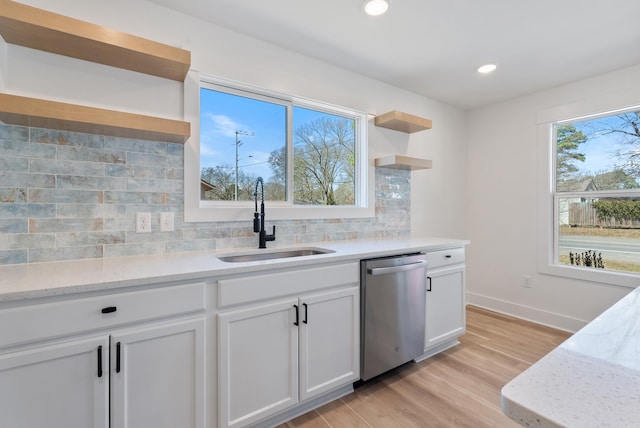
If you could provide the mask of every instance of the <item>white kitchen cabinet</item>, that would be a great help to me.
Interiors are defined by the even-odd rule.
[[[288,299],[272,303],[220,314],[218,319],[219,333],[218,339],[220,344],[218,354],[219,374],[220,426],[243,426],[279,412],[298,403],[298,328],[293,325],[298,299]]]
[[[0,310],[0,384],[0,425],[9,427],[38,428],[45,426],[134,428],[181,427],[204,428],[204,348],[205,316],[177,320],[176,316],[198,311],[203,308],[203,283],[178,286],[88,298],[70,299]],[[174,320],[154,320],[173,315]]]
[[[204,371],[204,317],[193,320],[157,324],[139,329],[125,330],[112,334],[111,339],[111,428],[129,428],[146,427],[161,428],[188,427],[199,428],[204,427]]]
[[[465,281],[464,248],[457,248],[453,249],[427,253],[428,262],[426,304],[425,349],[425,356],[430,356],[459,343],[456,339],[465,333],[466,329],[465,302]]]
[[[109,428],[109,345],[108,336],[105,335],[86,339],[50,344],[26,350],[0,354],[0,425],[7,427],[36,428],[62,426],[66,428]]]
[[[344,290],[334,291],[304,297],[300,299],[300,328],[299,332],[300,350],[299,356],[300,360],[300,400],[310,399],[359,378],[359,327],[360,323],[359,312],[359,287],[352,287]]]
[[[359,379],[359,287],[349,288],[316,293],[223,313],[219,315],[219,365],[220,425],[224,427],[246,426],[288,409],[303,401],[309,400]]]

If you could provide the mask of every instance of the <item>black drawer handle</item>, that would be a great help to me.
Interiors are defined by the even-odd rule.
[[[303,303],[303,304],[305,311],[305,317],[303,321],[304,324],[308,324],[308,305],[305,303]]]
[[[103,308],[102,307],[101,313],[104,314],[112,313],[117,311],[117,307],[115,306],[111,306]]]
[[[452,255],[448,254],[444,256],[446,257],[445,258],[449,259],[452,258]]]
[[[102,360],[102,348],[101,344],[98,348],[98,352],[97,356],[98,360],[98,376],[100,379],[103,375]]]
[[[429,292],[433,291],[432,290],[432,278],[428,276],[426,277],[428,280],[428,287],[426,291]]]
[[[116,347],[116,373],[120,373],[121,369],[121,342],[117,342]]]

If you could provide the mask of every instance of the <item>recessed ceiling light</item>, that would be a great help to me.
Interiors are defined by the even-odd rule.
[[[388,10],[389,6],[389,0],[366,0],[364,8],[366,13],[371,16],[378,16],[384,14]]]
[[[493,64],[487,64],[478,68],[477,72],[485,74],[493,72],[497,67],[497,65]]]

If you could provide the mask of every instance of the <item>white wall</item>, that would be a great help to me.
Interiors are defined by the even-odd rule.
[[[458,109],[287,50],[172,11],[144,1],[124,0],[101,1],[97,0],[19,0],[26,4],[190,50],[192,54],[192,69],[286,93],[323,101],[367,112],[375,115],[394,109],[433,119],[433,129],[410,135],[369,126],[369,157],[372,165],[373,158],[396,153],[433,159],[433,170],[417,171],[412,174],[412,233],[417,236],[443,236],[465,239],[465,133],[464,129],[465,113]],[[133,73],[16,47],[9,49],[10,66],[7,92],[11,92],[110,108],[117,107],[130,111],[180,119],[182,112],[181,98],[174,82],[142,75],[131,77]]]
[[[469,293],[469,302],[569,330],[575,330],[592,319],[632,289],[593,282],[580,281],[538,273],[536,266],[536,233],[538,221],[537,201],[539,177],[537,144],[539,144],[536,116],[538,112],[569,104],[601,98],[609,98],[616,93],[635,94],[640,105],[640,65],[517,99],[472,111],[468,119],[467,184],[468,206],[467,227],[469,240],[467,285]],[[532,288],[522,288],[522,275],[532,276]]]

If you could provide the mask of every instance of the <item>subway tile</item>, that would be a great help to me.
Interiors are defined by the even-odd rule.
[[[104,224],[103,218],[87,219],[70,218],[66,219],[29,219],[29,233],[54,233],[69,232],[92,231],[96,231],[103,230],[103,222]]]
[[[30,141],[35,143],[60,145],[65,146],[71,146],[83,148],[94,148],[101,149],[104,145],[104,137],[99,135],[47,129],[31,128]]]
[[[14,203],[27,202],[27,188],[0,188],[0,203]]]
[[[82,190],[60,189],[30,189],[28,195],[29,202],[34,202],[65,203],[103,203],[103,191],[99,190]]]
[[[0,203],[0,219],[18,219],[39,218],[55,218],[55,204],[13,203]]]
[[[19,264],[26,264],[28,261],[28,250],[24,249],[22,250],[5,250],[7,251],[0,250],[0,265]]]
[[[0,171],[23,172],[27,172],[29,167],[29,159],[22,157],[0,157]]]
[[[44,173],[62,175],[85,176],[93,176],[100,177],[105,175],[105,167],[103,163],[80,161],[70,161],[46,159],[36,159],[32,158],[29,164],[29,168],[32,173]]]
[[[59,218],[101,218],[105,216],[104,210],[105,204],[94,204],[72,203],[68,204],[60,203],[57,204],[56,217]]]
[[[126,190],[136,192],[158,192],[175,193],[182,192],[183,186],[183,182],[180,180],[164,180],[142,179],[128,179]]]
[[[16,172],[0,171],[0,181],[3,187],[18,187],[41,188],[54,188],[56,183],[55,179],[55,175],[47,174],[32,174],[25,172]]]
[[[29,128],[20,126],[10,125],[0,123],[0,140],[11,140],[15,141],[24,142],[28,141],[29,135]]]
[[[0,219],[0,233],[6,233],[4,234],[15,233],[28,233],[28,220],[20,218],[21,219]]]
[[[101,149],[78,147],[58,147],[58,159],[62,160],[85,161],[107,163],[126,163],[126,152],[117,150]]]
[[[28,251],[29,263],[54,261],[69,260],[91,259],[103,257],[103,246],[75,246],[73,247],[62,247],[50,249],[31,249]]]
[[[56,187],[60,189],[98,190],[111,191],[125,190],[127,185],[127,179],[122,177],[93,177],[69,175],[57,175]]]
[[[163,142],[151,141],[118,137],[108,136],[103,138],[105,147],[116,150],[120,150],[128,152],[133,152],[145,154],[154,154],[165,155],[167,143]]]
[[[55,234],[51,233],[25,233],[21,234],[4,234],[0,235],[0,249],[5,250],[40,248],[52,248],[56,246]]]
[[[160,254],[164,253],[165,247],[165,242],[151,242],[149,243],[117,244],[111,245],[104,245],[104,257],[115,257],[130,256],[145,255]]]

